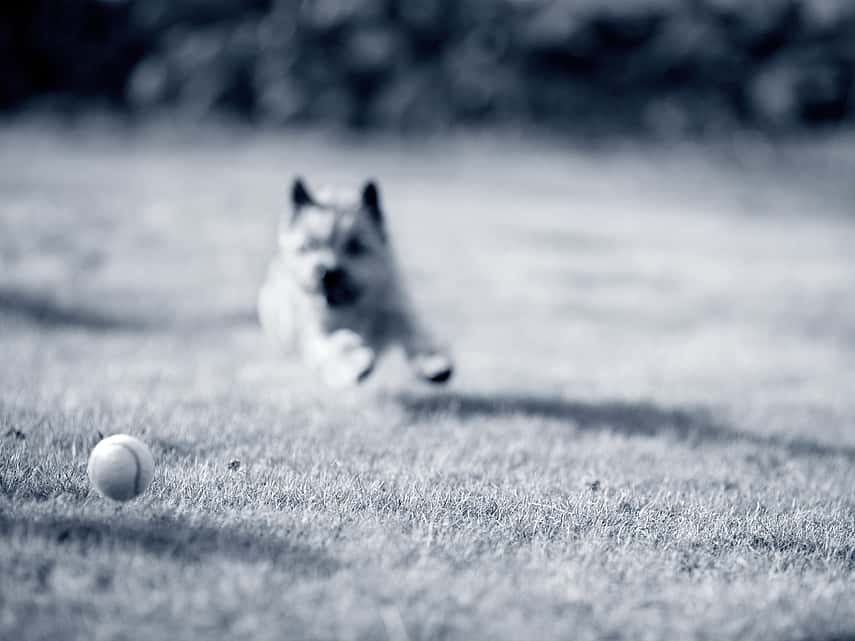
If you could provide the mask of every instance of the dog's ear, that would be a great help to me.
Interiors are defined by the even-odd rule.
[[[365,183],[362,192],[361,201],[362,207],[375,225],[381,237],[385,240],[385,226],[380,201],[379,190],[374,180],[370,180]]]
[[[301,177],[296,177],[293,182],[291,190],[292,217],[291,219],[292,223],[297,217],[303,207],[315,203]]]

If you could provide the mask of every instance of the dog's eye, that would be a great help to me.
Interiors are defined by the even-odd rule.
[[[355,236],[349,239],[344,248],[345,253],[350,256],[355,257],[362,255],[367,252],[367,248],[361,240]]]

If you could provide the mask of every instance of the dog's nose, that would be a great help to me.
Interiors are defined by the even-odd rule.
[[[343,283],[344,277],[343,270],[335,268],[324,271],[321,281],[325,289],[332,289],[338,287]]]

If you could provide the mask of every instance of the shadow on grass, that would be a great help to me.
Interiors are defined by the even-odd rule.
[[[95,332],[152,332],[220,330],[252,325],[256,322],[254,310],[237,310],[217,316],[194,318],[180,318],[119,316],[87,305],[64,303],[51,296],[18,289],[0,289],[0,322],[6,316],[47,329],[79,329]]]
[[[94,309],[63,304],[51,297],[14,289],[0,289],[0,313],[47,328],[78,328],[96,331],[131,331],[144,329],[144,324],[138,320],[116,317]]]
[[[795,455],[810,456],[842,456],[855,461],[855,448],[843,445],[835,446],[820,443],[806,439],[757,434],[738,430],[715,417],[712,411],[704,407],[682,408],[663,407],[653,403],[622,401],[583,402],[543,396],[483,395],[447,392],[434,395],[418,396],[410,394],[397,395],[397,400],[403,409],[415,420],[432,418],[443,414],[453,416],[462,421],[475,418],[506,417],[512,415],[526,416],[571,424],[581,431],[608,431],[633,436],[669,435],[673,438],[695,445],[712,442],[741,442],[784,449]]]
[[[120,515],[109,522],[92,518],[65,516],[48,516],[31,518],[8,513],[0,515],[0,537],[15,535],[29,538],[36,537],[61,545],[72,545],[86,553],[93,552],[104,546],[114,546],[120,548],[139,548],[153,555],[191,563],[203,561],[208,558],[226,558],[246,562],[273,562],[279,567],[294,573],[328,576],[337,569],[337,561],[308,547],[296,545],[280,535],[266,534],[262,535],[227,526],[213,527],[201,525],[192,525],[170,517],[157,516],[144,520],[126,520]]]

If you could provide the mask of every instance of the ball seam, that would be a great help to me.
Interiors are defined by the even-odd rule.
[[[134,496],[138,496],[141,492],[140,485],[141,482],[142,466],[141,460],[135,450],[131,447],[124,443],[114,443],[117,445],[127,450],[131,454],[134,459],[136,466],[134,478]]]

